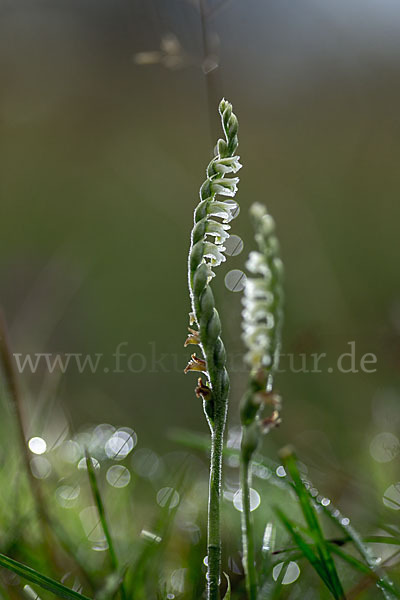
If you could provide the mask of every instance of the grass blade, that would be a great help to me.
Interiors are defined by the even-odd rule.
[[[325,572],[331,584],[331,589],[334,597],[339,599],[344,597],[344,591],[340,581],[332,555],[321,528],[309,494],[301,478],[293,452],[289,449],[285,449],[281,454],[285,468],[292,478],[294,486],[304,517],[309,529],[310,534],[315,542],[320,561],[321,567]]]
[[[35,570],[0,553],[0,566],[11,571],[30,582],[38,585],[42,588],[51,592],[57,596],[65,599],[66,600],[89,600],[89,598],[40,573]]]
[[[400,592],[391,580],[384,568],[377,564],[370,550],[366,545],[359,534],[351,524],[350,526],[342,513],[331,503],[327,505],[320,502],[315,498],[306,490],[311,502],[318,504],[326,516],[330,519],[344,532],[365,562],[369,569],[371,575],[374,579],[378,578],[376,584],[384,596],[386,600],[391,600],[400,598]],[[180,430],[171,432],[171,439],[185,446],[202,451],[207,451],[209,447],[209,443],[206,438],[202,435]],[[253,461],[253,465],[261,465],[268,470],[270,476],[269,481],[274,485],[281,488],[292,488],[291,484],[276,475],[276,470],[277,464],[272,464],[264,459],[259,461]],[[238,450],[225,447],[224,452],[225,456],[239,456]],[[396,537],[398,535],[398,531],[386,525],[379,525],[382,529]],[[312,484],[308,482],[311,488]]]
[[[102,500],[93,463],[87,448],[85,451],[87,468],[89,480],[93,496],[98,512],[100,521],[108,546],[108,551],[112,568],[115,572],[119,573],[119,567],[118,560],[107,520],[103,501]],[[122,600],[125,600],[126,596],[123,580],[121,580],[120,588]]]
[[[294,542],[316,571],[319,576],[334,596],[336,598],[338,598],[333,587],[330,578],[329,578],[320,558],[315,554],[311,547],[303,538],[299,533],[297,525],[290,521],[286,515],[278,508],[275,508],[275,511],[280,520],[292,538]]]
[[[366,575],[367,575],[377,583],[379,582],[380,587],[386,592],[388,592],[390,598],[399,598],[400,596],[398,591],[394,590],[393,585],[384,580],[380,579],[376,573],[372,572],[370,568],[365,564],[336,546],[337,547],[332,547],[332,552],[336,554],[345,561],[359,571]]]
[[[379,535],[375,536],[369,536],[365,537],[363,541],[366,543],[391,544],[394,545],[400,545],[400,539],[395,538],[390,536],[382,536]]]
[[[231,585],[229,576],[224,572],[224,575],[227,581],[227,587],[223,600],[231,600]]]
[[[327,506],[321,505],[324,512],[349,538],[367,565],[371,575],[376,581],[376,585],[381,591],[386,600],[392,600],[395,598],[400,598],[400,592],[391,580],[383,568],[377,563],[368,546],[364,543],[359,534],[350,523],[348,519],[345,519],[338,509],[331,504]]]

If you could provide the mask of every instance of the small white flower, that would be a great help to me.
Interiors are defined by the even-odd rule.
[[[268,349],[270,345],[270,327],[265,323],[261,323],[259,324],[251,325],[247,325],[245,329],[244,328],[243,338],[246,344],[250,349],[257,348]]]
[[[211,184],[211,188],[213,193],[231,197],[235,196],[237,189],[237,185],[239,181],[239,178],[236,177],[224,179],[220,178],[212,180]]]
[[[243,302],[245,308],[242,313],[243,317],[246,322],[255,321],[259,321],[266,318],[264,316],[270,313],[268,312],[273,301],[273,297],[271,293],[268,300],[249,301]]]
[[[246,267],[251,273],[256,274],[263,275],[266,277],[270,276],[271,274],[270,270],[266,262],[264,257],[261,253],[256,251],[252,251],[249,255],[248,261],[246,263]]]
[[[271,365],[272,361],[270,355],[262,348],[257,349],[252,349],[248,351],[245,355],[245,360],[251,367],[256,368],[262,366],[267,368]]]
[[[255,299],[259,298],[261,299],[265,298],[266,294],[268,290],[266,286],[266,282],[262,279],[247,278],[246,285],[244,291],[246,299],[247,298]]]
[[[224,244],[225,240],[229,238],[229,233],[226,231],[230,229],[230,226],[224,223],[220,223],[216,221],[209,220],[206,225],[206,233],[211,236],[215,236],[215,244]]]
[[[267,213],[265,206],[261,203],[255,202],[250,208],[250,214],[254,219],[261,220]]]
[[[213,201],[208,204],[207,211],[207,215],[222,218],[224,223],[230,222],[233,218],[232,214],[232,210],[237,206],[235,205],[226,203],[222,201]]]
[[[204,247],[204,251],[203,256],[206,258],[210,258],[211,264],[213,266],[217,266],[226,261],[226,258],[222,252],[226,249],[222,246],[218,246],[211,242],[205,242]]]
[[[239,161],[240,157],[238,156],[231,157],[220,159],[216,159],[213,165],[214,170],[219,173],[223,175],[230,173],[235,173],[239,171],[242,167],[241,163]]]
[[[282,308],[281,275],[283,271],[282,263],[278,257],[279,245],[274,233],[275,229],[275,223],[262,204],[256,203],[249,209],[254,222],[255,234],[258,250],[250,253],[246,266],[249,271],[258,277],[248,278],[245,285],[242,303],[244,308],[242,312],[243,320],[243,339],[247,347],[246,360],[253,370],[261,368],[272,372],[278,364],[280,326],[282,319]]]
[[[261,223],[261,227],[262,233],[265,237],[270,236],[275,230],[275,222],[271,215],[267,214],[265,214],[262,219]]]

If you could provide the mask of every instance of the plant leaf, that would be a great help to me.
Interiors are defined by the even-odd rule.
[[[366,536],[363,541],[366,543],[376,543],[387,544],[400,545],[400,539],[394,537],[388,536]]]
[[[89,600],[89,598],[40,573],[34,569],[16,561],[0,553],[0,566],[9,570],[32,583],[39,585],[42,588],[51,592],[57,596],[65,599],[66,600]]]
[[[327,574],[326,570],[323,566],[320,560],[314,552],[311,547],[302,537],[298,531],[298,527],[290,521],[286,515],[278,508],[274,508],[277,515],[293,540],[316,571],[322,580],[334,596],[337,597],[332,587],[331,581]]]

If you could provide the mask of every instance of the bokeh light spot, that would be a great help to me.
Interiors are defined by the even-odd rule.
[[[46,442],[43,438],[39,437],[36,436],[31,438],[28,443],[28,446],[31,452],[38,455],[44,454],[46,452],[47,446]]]
[[[394,510],[400,510],[400,482],[390,485],[386,490],[383,496],[383,501],[384,505]]]
[[[50,474],[52,469],[51,464],[48,459],[42,456],[36,456],[31,459],[30,463],[31,471],[35,478],[39,479],[43,479],[47,478]]]
[[[243,290],[245,286],[246,280],[246,276],[244,272],[238,269],[233,269],[226,274],[224,281],[227,289],[233,292],[239,292]]]
[[[80,519],[84,530],[88,540],[94,543],[99,544],[99,543],[103,544],[106,540],[101,524],[99,517],[98,512],[95,506],[88,506],[82,510],[79,514]]]
[[[122,488],[127,486],[131,480],[131,476],[129,470],[125,467],[121,465],[113,465],[107,470],[106,477],[107,480],[110,485],[117,488]]]
[[[170,487],[165,487],[160,489],[157,493],[157,502],[159,506],[163,507],[167,506],[170,510],[175,507],[179,504],[180,497],[177,491]]]
[[[160,460],[155,452],[149,449],[145,448],[140,449],[135,451],[132,457],[132,467],[136,474],[144,478],[151,479],[156,475],[159,470],[160,466]]]
[[[66,508],[70,508],[75,505],[80,493],[80,485],[69,486],[71,485],[64,485],[57,488],[56,493],[56,498],[58,502],[62,507]]]
[[[253,511],[257,509],[261,503],[261,499],[259,493],[254,489],[250,487],[250,510]],[[240,489],[236,491],[233,497],[233,505],[239,512],[243,512],[242,495],[242,490]]]
[[[239,255],[242,251],[244,247],[244,245],[243,241],[239,236],[235,235],[231,235],[224,243],[226,255],[230,256],[234,256]]]
[[[286,568],[286,571],[284,575],[282,580],[282,584],[287,585],[292,583],[297,580],[300,574],[300,569],[296,562],[290,561]],[[273,569],[273,578],[276,582],[280,575],[282,568],[284,568],[284,563],[282,562],[276,565]]]
[[[381,463],[389,462],[395,458],[398,454],[400,450],[400,443],[398,438],[393,434],[389,432],[381,432],[375,436],[372,440],[370,444],[370,453],[373,459],[378,462]]]
[[[183,593],[184,591],[185,583],[186,569],[182,568],[179,569],[175,570],[174,570],[171,575],[171,585],[174,591],[178,593]]]
[[[114,432],[105,444],[105,452],[108,458],[115,460],[122,460],[130,453],[137,443],[137,437],[134,431],[126,428],[121,428]]]
[[[79,462],[77,466],[79,470],[87,470],[86,458],[82,458]],[[92,464],[95,469],[100,469],[100,464],[98,460],[93,457],[91,457]]]

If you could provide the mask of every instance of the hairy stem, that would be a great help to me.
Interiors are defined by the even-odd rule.
[[[208,554],[208,567],[207,571],[208,589],[208,600],[217,600],[219,597],[219,589],[221,565],[220,513],[221,480],[222,468],[223,434],[225,423],[225,419],[221,419],[220,423],[216,424],[211,436],[211,450],[210,469],[209,492],[208,517],[208,540],[207,544]]]

